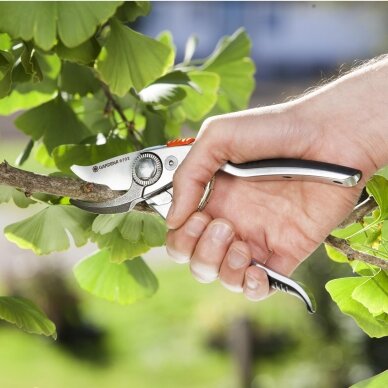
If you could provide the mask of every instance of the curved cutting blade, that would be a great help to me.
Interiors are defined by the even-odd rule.
[[[93,183],[105,185],[114,190],[127,190],[131,187],[132,181],[132,175],[131,166],[134,159],[138,156],[139,152],[134,152],[121,155],[90,166],[86,166],[72,165],[70,168],[78,177],[85,181]]]

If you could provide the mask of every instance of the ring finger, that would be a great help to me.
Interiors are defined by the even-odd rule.
[[[211,282],[218,278],[220,267],[231,242],[232,242],[234,235],[234,229],[230,222],[224,219],[216,219],[211,221],[197,243],[196,247],[190,262],[190,268],[193,275],[198,281],[205,283]]]

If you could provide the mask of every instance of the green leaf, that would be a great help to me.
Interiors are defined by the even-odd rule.
[[[138,257],[120,264],[112,263],[109,259],[110,253],[104,250],[96,253],[83,260],[75,266],[74,271],[75,276],[81,288],[98,297],[114,302],[126,305],[151,296],[156,292],[158,285],[156,277],[142,259]]]
[[[375,275],[366,279],[362,284],[355,288],[352,294],[352,298],[360,303],[368,309],[373,316],[377,316],[383,314],[388,314],[388,276],[385,271],[381,270]]]
[[[376,172],[376,175],[380,175],[384,177],[386,179],[388,179],[388,166],[386,166],[382,168]]]
[[[180,109],[188,120],[195,121],[201,120],[214,106],[217,101],[220,82],[220,78],[217,74],[203,71],[190,71],[188,74],[193,83],[198,86],[199,90],[197,90],[187,86],[184,87],[187,95],[178,109]]]
[[[143,16],[147,16],[151,9],[151,5],[149,1],[127,1],[117,9],[115,16],[122,21],[127,21],[131,22],[135,21],[138,17]]]
[[[110,253],[111,260],[115,262],[121,262],[146,252],[152,247],[160,246],[164,244],[166,231],[166,226],[159,216],[136,211],[132,211],[126,214],[110,215],[100,215],[94,220],[92,229],[95,234],[93,238],[98,244],[100,248],[108,248]]]
[[[330,246],[325,244],[325,248],[328,256],[329,256],[329,258],[336,262],[343,263],[349,263],[349,261],[346,255],[334,248]]]
[[[173,59],[173,52],[169,47],[149,37],[134,31],[120,23],[118,20],[112,19],[110,24],[111,30],[106,42],[105,49],[103,49],[99,57],[97,67],[102,79],[109,85],[112,92],[120,96],[125,95],[133,86],[138,92],[153,81],[163,75],[170,66]]]
[[[27,299],[19,297],[2,296],[0,299],[0,318],[15,325],[19,328],[29,333],[40,334],[47,336],[52,336],[55,340],[57,335],[55,324],[33,303]]]
[[[150,109],[146,109],[144,112],[146,119],[146,125],[144,130],[142,134],[144,142],[146,146],[153,146],[167,143],[166,142],[164,131],[166,122],[165,118],[162,112],[154,111]]]
[[[187,74],[180,71],[175,71],[165,75],[158,79],[150,85],[142,90],[139,94],[139,96],[144,103],[155,104],[159,104],[167,106],[172,104],[185,98],[186,94],[185,90],[181,87],[184,85],[192,87],[192,83],[190,79]]]
[[[45,255],[53,252],[66,250],[70,247],[69,234],[71,235],[77,247],[84,245],[88,240],[90,233],[90,227],[95,215],[70,206],[56,205],[58,206],[49,206],[32,216],[19,222],[7,226],[4,231],[6,237],[9,241],[13,242],[23,249],[31,249],[36,255]]]
[[[84,96],[89,93],[96,93],[101,86],[99,82],[95,76],[92,69],[86,66],[81,65],[74,63],[68,62],[64,62],[61,71],[60,86],[62,90],[70,94],[79,94],[80,96]]]
[[[371,180],[367,183],[367,190],[370,195],[372,195],[378,204],[379,205],[380,213],[379,219],[381,220],[388,219],[388,180],[380,175],[374,175]]]
[[[106,234],[118,229],[124,239],[125,239],[132,243],[136,243],[141,240],[146,244],[152,247],[160,246],[164,244],[166,231],[167,231],[165,224],[159,216],[134,210],[128,213],[116,215],[98,215],[94,221],[92,228],[93,232],[101,234]]]
[[[0,33],[0,50],[4,51],[8,51],[11,49],[12,45],[12,40],[8,34],[4,33]]]
[[[363,380],[351,386],[350,388],[383,388],[388,386],[388,370],[385,371],[379,374],[365,380]]]
[[[49,152],[59,145],[76,143],[91,135],[85,125],[78,119],[76,115],[66,102],[60,97],[55,99],[30,110],[18,117],[15,121],[15,125],[26,134],[36,140],[42,139]]]
[[[49,2],[27,2],[4,2],[0,3],[0,31],[6,32],[14,38],[21,38],[25,41],[34,40],[37,46],[45,50],[51,49],[57,43],[57,35],[62,42],[68,47],[76,47],[91,37],[95,32],[98,26],[108,20],[114,13],[121,2],[61,2],[57,1]]]
[[[108,133],[112,129],[114,125],[109,117],[109,113],[106,112],[107,102],[106,97],[101,94],[102,93],[96,92],[93,96],[89,96],[82,98],[83,110],[79,113],[79,117],[82,122],[86,125],[93,134]]]
[[[0,109],[0,115],[7,115],[23,109],[28,109],[42,104],[54,98],[57,93],[57,81],[56,79],[60,71],[61,61],[56,55],[48,55],[35,52],[34,57],[36,59],[43,74],[43,82],[35,83],[31,80],[28,82],[21,83],[16,85],[10,94],[1,100]]]
[[[96,39],[94,37],[73,48],[66,47],[62,42],[59,42],[55,49],[59,57],[66,60],[77,63],[85,65],[91,64],[95,60],[99,54],[101,50],[101,48]]]
[[[42,71],[40,67],[39,63],[35,55],[36,51],[30,43],[25,43],[21,56],[21,63],[23,67],[26,74],[30,76],[32,82],[42,81],[43,77]]]
[[[36,202],[26,197],[26,195],[15,188],[7,186],[1,185],[0,186],[0,204],[3,203],[7,203],[12,199],[16,206],[20,207],[21,208],[25,208],[29,206],[31,204],[35,204]]]
[[[56,166],[62,171],[66,173],[72,173],[70,168],[73,164],[82,165],[91,165],[113,157],[133,151],[133,146],[125,140],[116,138],[109,140],[106,144],[100,145],[63,145],[55,148],[52,153]]]
[[[170,31],[166,30],[159,33],[159,34],[156,38],[156,39],[170,48],[173,54],[173,56],[171,60],[171,65],[172,67],[175,61],[176,51],[176,47],[173,40],[173,37]]]
[[[217,109],[223,112],[227,112],[244,109],[247,107],[252,92],[255,86],[254,76],[255,70],[254,62],[249,58],[251,45],[250,39],[243,29],[238,29],[232,36],[223,38],[219,43],[215,50],[206,61],[203,66],[203,70],[217,73],[220,77],[220,94]]]
[[[343,313],[351,316],[355,320],[362,330],[366,332],[371,337],[377,337],[379,338],[388,335],[388,325],[381,320],[374,317],[365,306],[352,298],[352,294],[356,287],[362,285],[365,281],[365,279],[361,277],[351,277],[347,278],[342,278],[329,281],[326,285],[327,290],[340,309]]]
[[[11,53],[4,51],[0,51],[0,99],[8,95],[11,89],[12,82],[13,60],[13,56]]]
[[[122,234],[116,229],[111,232],[106,234],[101,235],[96,233],[92,234],[92,241],[96,243],[100,249],[108,250],[110,261],[116,263],[121,263],[128,260],[145,253],[149,251],[150,246],[146,245],[142,239],[138,241],[133,243],[123,238]]]
[[[42,165],[47,168],[51,169],[55,169],[56,167],[55,163],[53,159],[49,154],[47,150],[47,149],[43,143],[41,143],[35,148],[34,153],[34,158]]]

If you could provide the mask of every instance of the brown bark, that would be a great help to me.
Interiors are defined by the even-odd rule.
[[[338,238],[330,235],[325,239],[325,243],[330,246],[338,250],[347,256],[350,261],[354,260],[358,260],[381,268],[388,271],[388,261],[368,254],[357,251],[350,247],[349,243],[344,239]]]
[[[80,200],[94,202],[100,202],[116,198],[125,193],[121,191],[115,191],[104,185],[85,182],[76,178],[49,176],[42,175],[16,168],[3,161],[0,165],[0,185],[5,185],[15,187],[21,189],[28,196],[37,193],[44,193],[62,197],[68,197]],[[146,211],[150,209],[146,204],[138,204],[136,207],[137,210]]]

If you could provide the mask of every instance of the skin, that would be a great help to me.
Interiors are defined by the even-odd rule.
[[[192,274],[198,281],[206,283],[219,279],[224,286],[234,292],[243,292],[248,299],[257,301],[269,295],[268,279],[264,271],[249,265],[252,257],[277,272],[288,275],[320,245],[324,239],[353,209],[366,182],[373,173],[388,163],[388,117],[387,100],[388,60],[384,58],[372,62],[296,100],[282,104],[212,117],[204,122],[190,153],[174,175],[174,201],[167,219],[169,230],[167,237],[167,251],[172,258],[181,263],[189,263]],[[237,163],[270,158],[284,158],[288,157],[334,163],[359,169],[363,174],[362,183],[352,189],[310,182],[257,182],[247,181],[218,172],[215,187],[205,210],[197,213],[196,208],[202,196],[204,186],[226,161]]]

